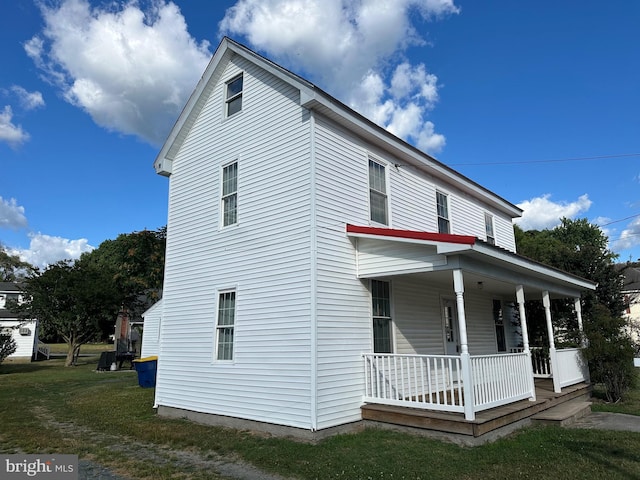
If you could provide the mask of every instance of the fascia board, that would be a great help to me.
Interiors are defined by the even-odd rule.
[[[472,250],[484,256],[493,258],[500,262],[521,268],[537,274],[553,278],[559,281],[572,284],[582,289],[589,290],[595,290],[598,284],[588,280],[544,265],[520,256],[504,253],[488,247],[481,244],[473,245]]]

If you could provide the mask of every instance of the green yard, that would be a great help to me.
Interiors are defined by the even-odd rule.
[[[61,359],[29,364],[1,364],[0,372],[0,453],[74,453],[85,459],[101,464],[118,474],[133,479],[201,479],[234,478],[230,462],[247,470],[248,465],[289,478],[308,479],[490,479],[521,478],[525,479],[640,478],[640,433],[615,432],[541,427],[530,428],[491,444],[473,448],[465,448],[425,438],[372,429],[356,434],[336,436],[314,445],[194,424],[184,421],[158,418],[153,411],[153,389],[140,389],[134,371],[96,372],[97,358],[81,357],[79,367],[63,368]],[[637,396],[629,402],[631,413],[640,414]]]

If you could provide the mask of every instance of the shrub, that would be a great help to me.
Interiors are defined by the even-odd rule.
[[[633,343],[628,333],[624,327],[624,320],[620,317],[613,316],[606,307],[597,304],[585,324],[585,331],[588,341],[588,345],[584,352],[585,358],[588,362],[592,381],[603,385],[608,402],[616,402],[623,399],[628,390],[633,386],[635,379],[633,362],[634,354]]]
[[[17,347],[16,343],[11,334],[0,333],[0,364],[10,355],[16,351]]]

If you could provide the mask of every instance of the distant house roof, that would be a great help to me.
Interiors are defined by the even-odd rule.
[[[0,293],[9,293],[20,292],[21,290],[20,284],[15,282],[0,282]]]
[[[640,291],[640,268],[626,265],[628,264],[619,264],[615,266],[621,271],[624,276],[624,281],[622,290],[623,292],[634,291]]]

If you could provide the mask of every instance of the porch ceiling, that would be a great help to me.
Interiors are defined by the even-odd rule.
[[[430,282],[452,285],[452,270],[462,270],[466,290],[482,290],[499,296],[514,296],[516,285],[522,285],[526,295],[538,297],[543,291],[548,291],[552,297],[578,297],[582,291],[595,289],[596,283],[534,261],[501,248],[490,245],[473,237],[355,226],[347,225],[347,235],[354,240],[359,278],[375,278],[408,275],[420,277]]]

